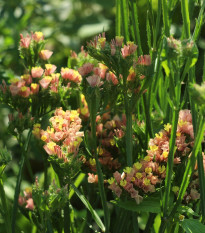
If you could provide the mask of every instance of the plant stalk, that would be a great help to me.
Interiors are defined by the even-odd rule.
[[[26,157],[26,155],[28,148],[32,133],[32,129],[30,129],[28,133],[28,135],[25,143],[23,149],[20,162],[19,171],[17,179],[16,187],[15,190],[14,201],[12,213],[12,233],[15,233],[16,223],[16,218],[18,207],[18,201],[20,190],[21,183],[22,179],[22,174],[25,161]],[[21,145],[21,142],[20,143]]]
[[[96,121],[97,109],[96,96],[91,96],[94,98],[92,98],[90,106],[89,105],[91,124],[91,130],[92,140],[94,155],[96,161],[96,165],[98,177],[98,184],[100,193],[101,201],[103,207],[104,213],[105,228],[105,233],[108,233],[109,231],[110,220],[109,219],[109,212],[107,204],[105,191],[104,188],[104,182],[103,175],[99,161],[98,157],[96,139],[97,141],[96,134]]]

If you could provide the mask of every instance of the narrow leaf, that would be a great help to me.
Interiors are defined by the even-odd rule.
[[[103,232],[105,232],[105,227],[97,213],[92,207],[88,200],[86,199],[84,195],[81,194],[79,190],[78,190],[74,184],[71,184],[71,186],[79,198],[83,203],[85,206],[90,212],[97,225],[98,225]]]

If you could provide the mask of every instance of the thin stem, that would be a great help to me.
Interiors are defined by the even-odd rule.
[[[170,34],[169,27],[170,29],[169,24],[169,16],[168,11],[167,0],[162,0],[162,5],[163,17],[164,27],[164,31],[166,36],[169,37]]]
[[[137,6],[137,2],[135,0],[131,0],[131,10],[133,25],[134,28],[135,42],[138,46],[138,49],[139,55],[142,55],[143,53],[141,45],[140,33],[139,26],[138,17]]]
[[[48,165],[47,156],[44,152],[43,156],[44,166],[44,190],[48,190]]]
[[[116,26],[116,34],[117,36],[121,36],[121,0],[116,0],[116,16],[115,20]]]
[[[131,167],[133,163],[132,153],[133,149],[132,138],[132,113],[128,111],[126,113],[126,153],[127,161],[127,165]]]
[[[71,223],[70,218],[70,211],[69,202],[69,198],[64,208],[64,233],[70,233],[70,221]]]
[[[192,38],[194,41],[197,41],[199,37],[200,33],[203,23],[203,19],[204,15],[203,15],[205,7],[205,1],[203,1],[203,4],[200,10],[198,18],[196,24]]]
[[[121,0],[121,7],[122,17],[123,25],[125,40],[127,43],[130,39],[129,34],[129,30],[128,15],[128,10],[127,1],[125,0]]]
[[[153,48],[155,52],[157,45],[157,40],[160,26],[161,12],[162,4],[161,0],[159,0],[158,3],[157,20],[156,18],[156,28],[155,35],[153,41]]]
[[[202,152],[201,149],[197,156],[198,171],[199,177],[200,194],[201,206],[200,204],[202,215],[202,223],[204,223],[205,221],[205,181],[204,170],[203,159]]]
[[[22,174],[25,161],[26,155],[28,148],[29,143],[31,138],[32,133],[32,129],[30,129],[28,134],[26,142],[25,142],[21,157],[19,169],[19,173],[18,174],[16,186],[15,190],[14,201],[12,213],[12,233],[15,233],[15,228],[16,228],[15,224],[16,222],[16,218],[18,207],[18,201],[20,190],[21,183],[22,179]],[[22,142],[19,143],[22,144]]]
[[[181,0],[181,6],[183,21],[184,31],[185,33],[185,37],[188,38],[190,37],[190,21],[189,16],[188,1],[186,0]]]
[[[9,211],[8,211],[6,198],[5,193],[3,186],[3,182],[1,178],[0,179],[0,195],[2,206],[3,211],[3,215],[5,219],[5,223],[6,231],[7,233],[11,233],[12,232],[11,229],[11,220],[9,215]]]
[[[92,142],[95,160],[96,160],[96,165],[98,177],[98,184],[100,193],[101,201],[103,207],[104,213],[105,228],[105,233],[108,233],[109,231],[110,220],[109,219],[109,212],[107,204],[105,192],[104,187],[104,182],[103,175],[99,161],[98,157],[96,139],[97,141],[96,134],[96,115],[97,110],[96,109],[97,105],[96,100],[96,96],[93,96],[90,106],[89,105],[91,124],[91,128]]]
[[[170,141],[169,148],[170,148],[167,165],[166,172],[165,187],[165,191],[163,203],[164,204],[163,207],[164,217],[168,216],[167,215],[168,210],[170,193],[171,187],[171,179],[173,171],[173,164],[175,149],[175,145],[177,126],[179,113],[179,109],[175,109],[173,113],[172,128]]]

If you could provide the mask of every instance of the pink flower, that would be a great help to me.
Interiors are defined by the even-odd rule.
[[[112,85],[117,85],[118,84],[118,80],[116,76],[115,77],[114,73],[110,72],[106,74],[106,80],[110,82],[110,81],[114,84]]]
[[[81,76],[84,76],[90,73],[93,69],[94,65],[90,63],[87,63],[85,64],[81,67],[78,69],[78,73],[79,72]]]
[[[72,81],[76,83],[80,83],[82,80],[82,78],[78,71],[72,69],[66,68],[61,68],[61,74],[62,78],[67,80]]]
[[[48,60],[51,56],[53,53],[52,51],[48,50],[41,50],[39,53],[40,58],[43,60]]]
[[[118,184],[120,183],[121,179],[121,175],[117,170],[113,175]]]
[[[151,59],[150,55],[146,55],[142,56],[142,54],[138,59],[137,64],[145,66],[147,66],[151,65]]]
[[[33,212],[34,206],[35,208],[34,203],[32,198],[28,198],[30,199],[26,200],[27,206],[26,204],[26,208],[32,210]]]
[[[184,109],[186,110],[180,110],[179,115],[179,121],[186,121],[192,123],[192,116],[190,110]]]
[[[89,173],[88,174],[88,183],[98,183],[98,175],[93,174]]]
[[[57,67],[55,65],[49,64],[45,64],[46,69],[45,70],[45,76],[48,76],[55,72],[55,71]]]
[[[21,87],[18,93],[19,95],[25,98],[29,97],[30,93],[30,88],[26,86],[22,86],[24,87]]]
[[[44,40],[44,36],[42,32],[34,32],[36,33],[32,34],[32,39],[38,43],[39,42],[42,40]]]
[[[99,87],[104,83],[100,80],[102,79],[97,75],[93,75],[86,78],[86,79],[91,87]]]
[[[24,80],[27,85],[31,84],[32,80],[32,78],[30,74],[25,74],[21,76],[21,79]]]
[[[33,83],[31,85],[31,94],[37,94],[39,91],[39,84]]]
[[[129,46],[124,45],[123,49],[122,47],[121,50],[121,51],[123,58],[125,58],[130,55],[129,50]]]
[[[112,190],[119,198],[122,192],[122,190],[117,184],[116,186],[115,182],[114,182],[107,187]]]
[[[35,78],[39,78],[43,75],[44,71],[41,67],[32,67],[31,72],[32,77]]]
[[[59,80],[60,73],[59,75],[59,73],[57,74],[51,74],[52,78],[50,87],[51,91],[55,92],[56,94],[58,92]]]
[[[123,36],[117,36],[115,37],[116,45],[119,47],[121,47],[123,42],[124,38]]]
[[[22,34],[20,34],[20,39],[21,37],[20,42],[20,47],[25,48],[29,48],[30,43],[31,41],[31,37],[28,35],[24,38]]]
[[[46,76],[41,80],[39,82],[42,88],[47,89],[50,83],[51,83],[52,77],[48,76]]]

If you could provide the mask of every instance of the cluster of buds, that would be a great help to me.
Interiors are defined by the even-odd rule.
[[[55,75],[56,66],[51,64],[46,64],[44,69],[39,66],[37,67],[32,67],[30,73],[22,75],[20,79],[16,78],[12,80],[11,79],[11,84],[9,87],[12,96],[16,96],[16,95],[20,96],[24,98],[28,98],[38,94],[39,92],[47,89],[51,91],[51,92],[58,93],[59,79],[60,74],[56,73]]]
[[[194,142],[194,137],[192,121],[192,117],[190,111],[191,110],[181,110],[179,114],[179,116],[176,135],[176,150],[174,159],[174,163],[177,164],[181,163],[181,160],[187,156],[190,152]],[[148,155],[151,159],[155,159],[155,161],[160,163],[165,162],[167,162],[168,158],[169,150],[169,141],[172,127],[169,123],[164,126],[164,130],[161,130],[157,135],[156,133],[155,138],[150,140],[149,145],[150,150],[147,150]]]
[[[68,185],[66,185],[62,187],[57,186],[54,179],[50,186],[49,184],[48,190],[44,190],[39,184],[37,176],[35,182],[32,188],[27,188],[23,193],[25,194],[22,196],[20,195],[18,200],[19,206],[23,209],[22,213],[27,217],[28,217],[28,213],[24,208],[26,208],[29,212],[30,210],[29,217],[34,224],[35,224],[37,229],[41,231],[46,232],[48,228],[47,223],[47,219],[49,218],[51,222],[52,228],[56,230],[56,225],[59,224],[63,220],[59,217],[62,210],[65,206],[67,202],[68,198]],[[40,217],[42,216],[46,216],[44,215],[48,216],[45,218]],[[58,218],[54,218],[57,214]]]
[[[80,144],[82,141],[82,137],[84,136],[83,132],[80,131],[81,125],[81,120],[77,111],[76,110],[68,111],[70,110],[64,111],[61,109],[63,108],[59,108],[55,110],[54,117],[50,118],[51,127],[49,126],[48,126],[46,131],[42,130],[41,131],[41,140],[45,142],[44,148],[48,155],[56,155],[59,159],[63,159],[65,163],[69,162],[69,155],[73,155],[75,156],[77,155]]]
[[[63,81],[64,79],[68,87],[70,87],[70,84],[73,83],[80,84],[82,80],[82,78],[78,71],[77,71],[73,69],[65,68],[61,68],[61,75],[63,79]]]
[[[126,122],[125,116],[123,115],[121,120],[119,116],[115,115],[112,119],[109,113],[104,113],[101,118],[99,115],[96,119],[96,135],[100,142],[100,144],[97,149],[97,150],[99,157],[99,162],[103,165],[102,167],[104,171],[104,174],[110,175],[113,171],[115,171],[121,167],[121,163],[117,160],[120,158],[120,152],[116,144],[116,140],[120,139],[125,136],[124,135],[124,129]],[[95,159],[89,158],[85,163],[86,167],[88,167],[92,172],[96,172],[96,163]],[[91,183],[96,183],[96,175],[92,174],[89,173],[88,182]]]
[[[29,188],[28,188],[23,192],[23,196],[20,195],[18,199],[18,202],[20,206],[25,207],[25,208],[30,210],[33,211],[35,207],[34,202],[32,196],[32,190]]]
[[[118,84],[118,80],[116,76],[115,76],[113,72],[109,71],[108,67],[100,63],[95,68],[94,64],[90,63],[86,63],[79,68],[78,67],[78,71],[84,79],[85,77],[90,87],[98,87],[102,86],[105,82],[109,83],[113,85],[117,85]]]
[[[143,55],[139,57],[136,56],[137,45],[133,42],[129,41],[125,44],[123,43],[124,37],[116,36],[110,43],[106,41],[105,35],[100,35],[88,44],[88,51],[91,56],[97,60],[104,63],[112,72],[114,76],[108,74],[107,79],[112,81],[115,85],[119,83],[122,86],[127,85],[128,91],[138,95],[139,91],[141,95],[145,89],[141,89],[146,79],[145,78],[151,77],[153,73],[153,68],[151,65],[151,57],[148,55]],[[117,77],[115,76],[117,73]]]
[[[198,50],[196,45],[195,44],[191,39],[181,41],[176,39],[172,36],[169,36],[171,37],[164,39],[166,40],[167,48],[165,48],[167,54],[167,58],[169,59],[173,59],[173,63],[177,59],[175,58],[180,57],[181,61],[185,60],[188,57],[193,59],[192,62],[191,67],[197,60],[198,54]]]
[[[156,135],[154,139],[150,139],[149,146],[149,150],[147,150],[147,156],[144,157],[144,159],[137,162],[132,167],[128,167],[124,169],[122,175],[118,172],[114,172],[114,178],[109,179],[108,182],[110,184],[107,188],[111,189],[119,198],[124,190],[129,193],[131,197],[135,199],[138,204],[142,198],[139,194],[150,192],[155,192],[155,186],[159,183],[165,178],[166,174],[166,166],[168,158],[169,152],[169,143],[172,125],[168,124],[164,126],[164,130],[162,130]],[[187,158],[193,146],[194,140],[192,120],[191,114],[189,110],[180,110],[176,136],[176,148],[174,160],[174,164],[179,164],[183,158]]]
[[[16,135],[17,133],[21,133],[26,129],[28,129],[32,127],[35,121],[34,116],[33,118],[28,110],[26,113],[23,114],[19,109],[17,112],[9,114],[8,116],[9,122],[9,126],[8,128],[11,134]]]

